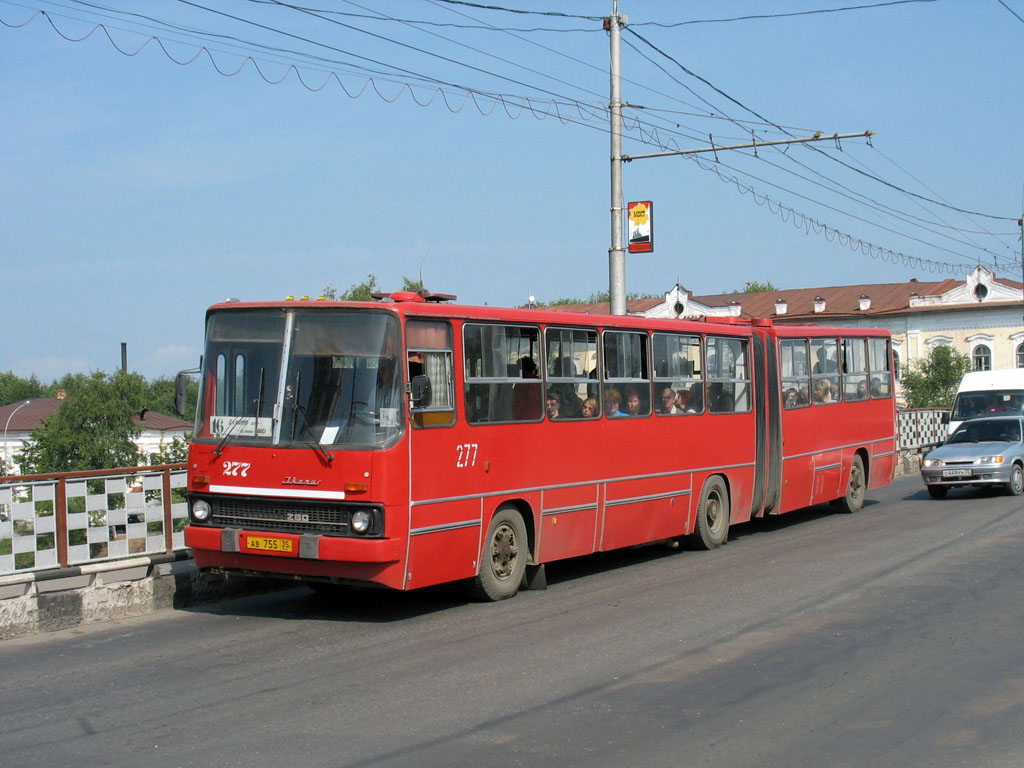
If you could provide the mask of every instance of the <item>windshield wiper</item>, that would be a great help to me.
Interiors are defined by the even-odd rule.
[[[238,416],[233,418],[225,434],[218,443],[213,452],[217,456],[221,455],[222,451],[229,439],[235,435],[235,428],[245,420],[246,416]]]
[[[243,415],[234,418],[229,426],[228,430],[219,442],[214,451],[214,455],[219,456],[230,438],[236,434],[234,431],[236,426],[244,421],[247,417]],[[256,402],[254,433],[258,431],[258,423],[264,392],[265,368],[261,368],[260,381],[260,385]]]
[[[319,452],[328,464],[332,463],[335,457],[327,450],[319,439],[313,434],[308,425],[308,415],[306,409],[297,402],[292,406],[298,411],[300,411],[303,417],[302,429],[302,433],[308,436],[307,444]],[[294,426],[293,428],[293,436],[294,434]]]

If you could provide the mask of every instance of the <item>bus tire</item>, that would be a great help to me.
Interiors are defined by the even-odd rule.
[[[687,543],[690,549],[710,550],[725,544],[728,539],[730,516],[730,503],[728,491],[721,476],[713,476],[705,482],[698,505],[694,532],[687,537]]]
[[[849,475],[849,479],[845,495],[835,500],[834,505],[839,512],[846,513],[852,513],[860,510],[863,506],[866,489],[866,478],[862,458],[858,455],[854,455]]]
[[[529,554],[529,548],[526,528],[520,513],[512,507],[500,507],[491,520],[485,539],[479,573],[468,585],[470,593],[477,600],[488,602],[511,598],[517,593],[523,580]]]
[[[1006,493],[1011,496],[1019,496],[1024,490],[1024,471],[1020,464],[1014,464],[1011,470],[1010,480],[1006,487]]]

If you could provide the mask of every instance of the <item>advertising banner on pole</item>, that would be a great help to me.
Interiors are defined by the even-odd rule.
[[[629,202],[627,206],[629,226],[628,253],[651,253],[654,249],[653,226],[653,201],[640,201],[638,202]]]

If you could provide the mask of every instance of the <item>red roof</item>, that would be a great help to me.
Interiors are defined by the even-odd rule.
[[[976,308],[975,304],[965,305],[935,304],[910,307],[911,297],[940,296],[964,283],[954,279],[926,282],[913,279],[903,283],[869,284],[791,289],[745,293],[730,293],[690,297],[693,301],[711,308],[740,304],[742,316],[746,318],[777,317],[775,304],[780,300],[786,303],[785,318],[822,318],[889,314],[905,312],[947,311],[963,308]],[[547,310],[581,312],[588,314],[610,314],[609,302],[550,306]],[[627,309],[628,314],[643,314],[664,302],[663,297],[628,300]],[[994,282],[1019,290],[1021,283],[1001,278],[993,278]],[[1020,303],[1015,301],[989,301],[986,306],[1012,306]],[[862,295],[870,299],[870,307],[866,310],[859,309]],[[814,304],[820,299],[825,301],[825,309],[821,312],[814,312]]]
[[[62,400],[55,398],[36,398],[28,400],[23,400],[0,407],[0,424],[6,432],[30,432],[36,429],[44,419],[54,414],[59,410]],[[190,430],[195,426],[186,420],[147,410],[135,417],[135,422],[140,428],[159,431]]]

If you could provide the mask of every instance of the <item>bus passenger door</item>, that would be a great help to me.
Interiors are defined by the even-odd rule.
[[[474,576],[480,538],[481,498],[468,498],[467,488],[472,488],[483,464],[479,443],[456,417],[461,408],[456,392],[456,358],[450,323],[445,320],[409,318],[406,326],[408,433],[408,553],[405,588],[416,588]]]

